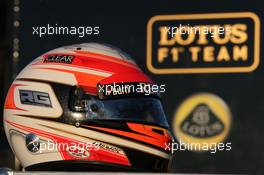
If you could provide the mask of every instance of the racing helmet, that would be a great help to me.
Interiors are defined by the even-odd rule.
[[[58,48],[50,51],[36,58],[19,73],[9,89],[4,106],[4,125],[7,138],[16,158],[25,170],[38,171],[52,170],[59,171],[119,171],[166,172],[171,155],[169,150],[165,149],[170,143],[172,139],[163,110],[159,93],[154,92],[145,93],[144,89],[149,89],[150,85],[155,85],[149,77],[145,75],[131,58],[119,49],[109,45],[94,43],[83,43]]]

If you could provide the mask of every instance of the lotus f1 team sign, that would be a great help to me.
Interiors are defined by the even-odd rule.
[[[260,42],[260,20],[256,14],[249,12],[242,12],[238,13],[223,13],[201,14],[166,15],[154,16],[149,20],[147,28],[147,67],[152,73],[159,74],[176,74],[199,73],[227,73],[248,72],[252,72],[258,67],[260,58],[259,54]]]

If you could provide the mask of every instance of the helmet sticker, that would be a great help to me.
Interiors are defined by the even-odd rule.
[[[19,90],[20,98],[20,100],[22,104],[33,105],[49,107],[52,107],[51,101],[48,93],[35,91],[25,90]]]
[[[49,55],[48,57],[44,58],[43,63],[51,62],[58,63],[62,63],[71,64],[73,62],[74,58],[74,56],[70,55]]]

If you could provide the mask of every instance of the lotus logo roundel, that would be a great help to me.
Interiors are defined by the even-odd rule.
[[[199,93],[191,96],[183,101],[178,108],[175,114],[173,123],[173,127],[174,133],[178,140],[184,143],[190,144],[191,143],[196,143],[201,144],[205,143],[209,144],[214,143],[220,143],[224,141],[228,134],[230,129],[231,121],[231,113],[226,103],[219,97],[213,94],[209,93]]]

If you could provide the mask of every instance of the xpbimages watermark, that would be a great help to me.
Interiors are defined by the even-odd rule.
[[[50,35],[72,35],[81,38],[91,35],[99,35],[100,33],[100,27],[98,26],[61,26],[57,24],[53,25],[49,24],[42,26],[33,26],[32,29],[32,34],[41,38],[42,37]]]
[[[102,85],[98,85],[98,94],[102,94],[105,96],[114,96],[121,95],[138,94],[142,94],[147,95],[163,93],[166,91],[165,86],[165,84],[160,85],[148,83],[115,83],[115,82],[112,84]]]
[[[61,151],[59,152],[64,151],[71,152],[77,154],[83,154],[87,151],[93,150],[97,150],[100,148],[98,143],[96,142],[91,143],[75,142],[63,142],[47,140],[46,142],[40,142],[39,138],[33,140],[32,141],[27,143],[27,146],[28,150],[34,153],[54,152]]]
[[[174,35],[180,34],[178,35],[192,34],[196,34],[205,36],[206,35],[211,35],[211,37],[215,37],[217,35],[221,35],[225,34],[229,35],[231,32],[232,27],[230,25],[224,26],[214,25],[210,26],[203,25],[205,26],[194,26],[188,25],[190,24],[184,25],[180,24],[179,26],[169,26],[165,27],[165,29],[170,37],[174,37]]]
[[[184,143],[180,141],[179,142],[165,143],[165,150],[170,152],[173,153],[177,151],[209,151],[213,154],[219,151],[229,151],[232,149],[232,145],[231,142],[223,143],[222,142],[218,143],[210,143],[204,142],[200,143],[196,142]]]

